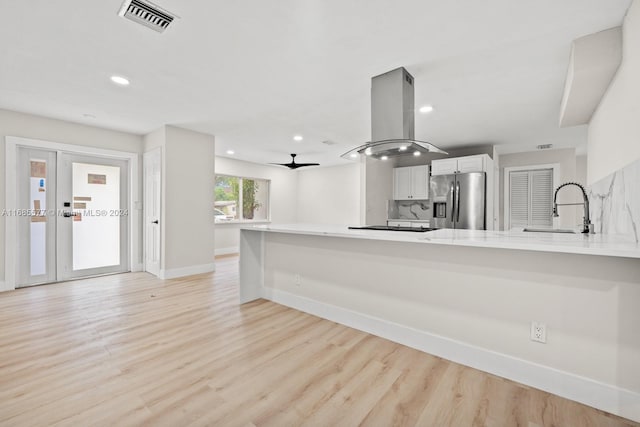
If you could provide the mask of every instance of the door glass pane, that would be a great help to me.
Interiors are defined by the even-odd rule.
[[[46,234],[47,218],[46,211],[47,207],[46,202],[46,180],[47,164],[45,160],[38,160],[32,159],[30,162],[30,194],[29,198],[30,236],[30,272],[31,276],[36,276],[46,274]]]
[[[121,211],[120,202],[120,167],[73,162],[72,166],[73,222],[73,270],[80,270],[117,265],[120,264],[120,220],[126,213]]]

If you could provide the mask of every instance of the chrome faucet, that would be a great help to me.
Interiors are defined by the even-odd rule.
[[[594,234],[594,227],[590,220],[589,211],[589,202],[587,194],[584,188],[581,184],[572,182],[568,182],[561,185],[556,189],[554,194],[553,211],[553,217],[559,217],[558,210],[558,206],[573,205],[583,205],[584,209],[583,226],[582,233],[587,234]],[[564,187],[569,185],[573,185],[579,187],[582,192],[584,203],[568,203],[560,204],[556,201],[559,190]]]

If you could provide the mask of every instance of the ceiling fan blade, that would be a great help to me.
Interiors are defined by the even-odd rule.
[[[267,163],[270,164],[284,166],[289,168],[290,169],[296,169],[300,167],[311,166],[318,166],[321,164],[317,163],[296,163],[295,160],[296,154],[291,154],[292,159],[291,163],[282,164],[284,163]]]
[[[286,166],[291,169],[296,169],[301,167],[312,166],[319,166],[319,164],[317,163],[293,163],[291,164],[284,165],[282,166]]]

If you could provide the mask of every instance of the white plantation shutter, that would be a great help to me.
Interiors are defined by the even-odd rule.
[[[510,172],[510,223],[511,227],[524,227],[528,226],[529,218],[529,175],[528,171],[519,171],[517,172]]]
[[[509,191],[510,199],[509,205],[510,213],[510,227],[525,227],[529,226],[542,227],[549,227],[553,226],[552,215],[553,179],[553,169],[539,169],[535,170],[514,171],[509,173],[509,179],[510,187]]]
[[[535,170],[530,172],[531,176],[531,209],[530,226],[552,226],[552,209],[553,187],[553,169],[544,169],[542,170]]]

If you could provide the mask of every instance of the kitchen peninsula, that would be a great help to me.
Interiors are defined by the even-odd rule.
[[[295,225],[250,226],[241,230],[240,303],[263,298],[371,333],[447,359],[510,379],[635,420],[640,420],[640,309],[640,246],[637,242],[614,236],[596,235],[455,230],[439,230],[423,233],[406,233],[390,231],[348,230],[346,226]],[[531,321],[545,323],[547,330],[546,344],[530,341]]]

